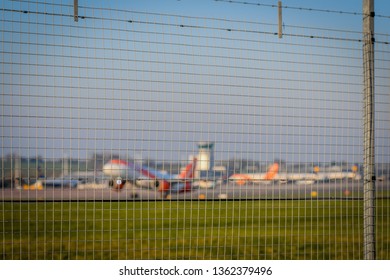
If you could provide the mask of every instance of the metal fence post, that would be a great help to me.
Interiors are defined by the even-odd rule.
[[[364,259],[369,260],[374,260],[376,251],[375,248],[375,153],[374,100],[374,45],[375,41],[374,32],[374,0],[363,0],[363,61],[364,83],[364,215]]]

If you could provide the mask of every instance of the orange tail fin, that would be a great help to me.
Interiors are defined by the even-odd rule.
[[[189,164],[186,167],[179,175],[178,177],[182,179],[188,179],[193,178],[194,173],[196,168],[197,158],[193,158],[193,161]]]
[[[267,180],[273,180],[276,176],[279,170],[279,164],[277,163],[275,163],[271,165],[268,170],[266,174],[265,175],[264,179]]]

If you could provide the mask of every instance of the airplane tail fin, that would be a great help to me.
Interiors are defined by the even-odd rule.
[[[264,179],[267,180],[273,180],[276,176],[278,174],[279,168],[279,164],[277,163],[273,163],[269,168],[266,173]]]
[[[183,171],[179,174],[178,178],[183,179],[189,179],[193,178],[195,171],[196,167],[197,159],[198,158],[194,157],[192,162],[187,165]]]

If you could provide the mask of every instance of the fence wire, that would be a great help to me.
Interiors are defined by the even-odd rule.
[[[3,1],[1,9],[1,201],[1,259],[363,259],[363,85],[362,32],[346,28],[315,27],[319,24],[291,25],[283,23],[283,37],[278,38],[278,24],[260,21],[134,10],[129,8],[97,7],[92,4],[78,7],[78,18],[75,22],[73,4],[34,1]],[[390,162],[389,34],[377,33],[375,40],[375,101],[376,195],[376,257],[389,260]],[[351,14],[361,27],[362,14]],[[221,5],[232,5],[226,1],[214,1]],[[389,21],[382,10],[380,20]],[[321,12],[336,13],[336,9]]]

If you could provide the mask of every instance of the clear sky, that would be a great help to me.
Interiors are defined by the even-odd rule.
[[[128,9],[136,9],[140,11],[160,13],[168,13],[200,17],[213,17],[273,23],[277,23],[277,18],[278,14],[275,8],[278,4],[278,0],[253,0],[249,1],[239,0],[232,1],[226,0],[200,0],[196,1],[188,0],[146,0],[144,1],[121,1],[121,7]],[[281,2],[283,7],[283,20],[286,25],[295,25],[311,27],[344,29],[361,31],[361,17],[363,0],[328,0],[324,1],[318,0],[314,1],[302,0],[286,0]],[[383,0],[375,0],[375,10],[377,15],[379,15],[376,19],[377,24],[376,31],[381,32],[388,33],[388,28],[386,28],[388,21],[380,17],[381,15],[389,17],[390,5],[389,1]],[[101,6],[113,6],[106,3],[102,3]]]
[[[56,5],[30,2],[3,1],[1,26],[2,84],[2,156],[12,153],[49,158],[67,156],[87,158],[94,153],[120,154],[124,157],[143,157],[160,161],[185,160],[197,151],[196,142],[201,141],[215,141],[216,159],[245,158],[269,163],[276,158],[292,162],[362,161],[362,64],[361,55],[362,1],[283,1],[283,39],[277,37],[277,1],[193,1],[187,0],[147,1],[79,1],[79,16],[85,16],[76,23],[70,16],[73,12],[72,1],[54,1]],[[377,142],[378,162],[390,162],[389,133],[389,44],[378,43],[376,47],[377,69]],[[390,1],[376,1],[376,41],[389,42]]]

